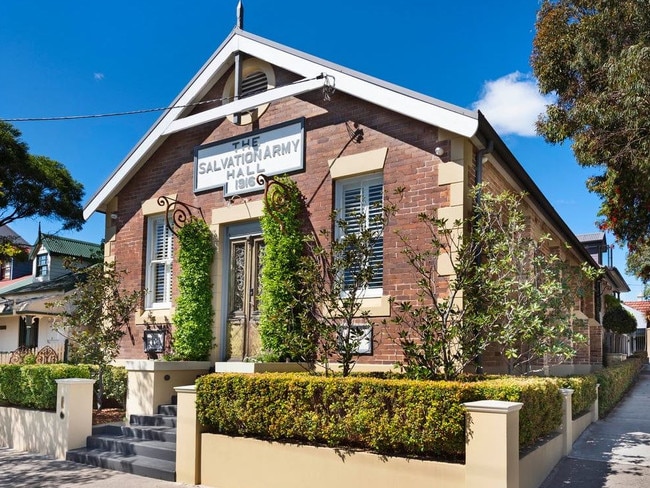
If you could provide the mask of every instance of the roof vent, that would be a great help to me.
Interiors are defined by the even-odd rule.
[[[264,61],[254,58],[247,58],[242,63],[242,79],[240,99],[258,94],[266,91],[275,87],[275,74],[271,65]],[[227,117],[230,121],[239,125],[246,125],[251,123],[260,118],[271,104],[267,103],[239,114],[239,120],[235,123],[235,119],[232,115]],[[223,92],[223,97],[225,100],[234,101],[235,88],[234,83],[234,72],[232,72],[226,81]]]
[[[257,71],[247,76],[243,79],[242,84],[241,98],[242,98],[266,91],[268,87],[268,82],[266,74],[260,71]]]

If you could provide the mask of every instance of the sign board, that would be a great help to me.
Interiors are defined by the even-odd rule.
[[[224,189],[224,197],[252,192],[264,188],[257,181],[257,175],[262,174],[269,176],[282,174],[303,169],[305,149],[304,118],[294,121],[195,148],[194,163],[194,193],[221,187]]]

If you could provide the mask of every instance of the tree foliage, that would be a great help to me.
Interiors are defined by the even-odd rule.
[[[417,277],[418,299],[394,304],[393,322],[400,326],[399,341],[404,353],[403,367],[410,376],[431,378],[441,375],[447,379],[456,377],[492,344],[506,361],[509,371],[529,372],[531,363],[551,356],[557,361],[575,356],[574,345],[585,340],[573,330],[572,307],[578,294],[590,281],[588,277],[583,281],[580,271],[570,269],[557,253],[548,249],[549,236],[532,236],[522,208],[523,194],[504,192],[495,195],[481,190],[481,199],[470,219],[451,223],[428,214],[420,214],[419,219],[428,235],[428,247],[421,249],[412,245],[407,235],[400,234],[407,260]],[[450,262],[453,272],[447,283],[439,268],[441,258]]]
[[[367,214],[363,212],[350,212],[345,217],[335,210],[330,217],[335,230],[321,229],[318,235],[312,235],[307,244],[307,252],[301,261],[300,278],[305,288],[304,298],[309,312],[310,335],[318,346],[316,353],[316,361],[325,367],[326,373],[331,371],[331,361],[337,362],[344,377],[348,376],[352,371],[361,352],[361,346],[372,339],[373,322],[368,311],[363,308],[363,298],[374,279],[382,269],[383,263],[374,259],[377,244],[383,237],[384,230],[394,210],[393,205],[379,203],[368,210]]]
[[[547,234],[536,235],[523,209],[524,194],[505,191],[498,194],[484,192],[471,220],[468,238],[480,244],[481,258],[477,268],[479,288],[468,292],[467,301],[474,302],[472,308],[480,315],[487,311],[486,319],[495,323],[489,335],[500,354],[506,361],[509,372],[527,373],[534,369],[532,365],[543,359],[545,366],[567,360],[575,356],[576,346],[586,342],[586,338],[576,330],[585,325],[573,316],[574,304],[581,298],[585,298],[592,290],[594,281],[600,272],[585,263],[581,265],[572,264],[562,256],[562,247],[569,248],[566,244],[553,244],[551,236]]]
[[[612,231],[618,239],[633,243],[647,240],[650,235],[650,93],[650,10],[645,0],[544,0],[538,15],[532,60],[532,65],[543,94],[553,93],[558,97],[538,123],[538,130],[548,142],[559,143],[570,139],[576,159],[582,166],[596,168],[603,171],[589,179],[586,186],[601,197],[602,228]]]
[[[55,328],[70,340],[71,352],[70,357],[73,362],[95,365],[99,368],[97,386],[97,408],[101,410],[103,395],[103,377],[108,365],[119,356],[121,338],[127,333],[127,327],[131,318],[142,298],[142,291],[128,291],[124,289],[122,282],[127,272],[117,268],[115,262],[104,262],[81,268],[71,265],[70,269],[78,279],[74,292],[67,294],[61,299],[52,304],[65,310],[56,318]]]
[[[637,324],[634,315],[624,308],[620,300],[613,296],[609,295],[606,298],[606,313],[603,315],[602,326],[608,330],[617,334],[629,334],[637,330]]]
[[[0,121],[0,226],[9,224],[15,220],[34,217],[61,220],[65,230],[80,230],[84,221],[81,204],[84,193],[82,184],[74,180],[66,168],[60,163],[44,156],[30,155],[28,145],[21,140],[21,132],[7,122]]]
[[[180,246],[178,258],[181,270],[178,280],[179,294],[173,319],[174,327],[173,340],[174,358],[182,360],[207,360],[214,341],[212,329],[214,313],[212,298],[211,268],[215,252],[214,237],[206,223],[202,220],[192,217],[178,232]]]

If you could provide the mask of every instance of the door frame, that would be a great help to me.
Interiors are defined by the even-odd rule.
[[[221,284],[221,312],[220,321],[221,325],[220,330],[220,342],[221,346],[218,355],[220,361],[225,361],[228,337],[228,325],[230,282],[230,243],[232,239],[242,238],[249,236],[262,236],[261,226],[259,221],[248,221],[250,222],[227,225],[221,234],[224,237],[221,239],[221,269],[223,270]]]

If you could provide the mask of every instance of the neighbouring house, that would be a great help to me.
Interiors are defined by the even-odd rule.
[[[256,341],[233,341],[234,333],[254,336],[259,315],[257,295],[260,257],[264,239],[259,222],[263,206],[264,180],[257,177],[289,174],[306,197],[312,229],[331,229],[330,212],[360,203],[367,208],[402,185],[406,190],[400,204],[402,216],[388,223],[377,257],[383,262],[382,274],[365,293],[362,306],[379,324],[391,314],[389,297],[400,301],[417,298],[413,274],[409,273],[395,229],[412,229],[419,212],[436,210],[438,215],[451,221],[471,215],[470,189],[478,182],[487,182],[495,193],[504,189],[527,192],[526,202],[531,232],[552,235],[550,247],[575,266],[585,262],[597,269],[599,265],[571,231],[480,111],[471,111],[386,82],[235,28],[166,110],[89,200],[84,210],[85,219],[98,212],[106,215],[105,256],[130,271],[125,287],[144,290],[147,297],[129,327],[136,332],[122,342],[122,359],[145,358],[142,338],[151,318],[162,324],[172,319],[178,291],[177,242],[171,216],[182,211],[205,219],[219,242],[212,272],[215,346],[211,361],[240,360],[257,354],[245,345]],[[567,372],[589,371],[602,365],[601,299],[593,288],[575,306],[581,332],[589,338],[569,365]],[[391,366],[401,358],[401,350],[391,339],[391,325],[373,327],[372,346],[358,363]],[[443,288],[452,270],[447,256],[441,256],[439,266]],[[486,371],[503,369],[503,359],[492,355],[483,360]],[[426,246],[426,236],[412,233],[412,243]]]
[[[50,305],[74,289],[77,278],[66,266],[67,260],[73,260],[77,266],[82,267],[96,262],[102,258],[101,245],[53,235],[39,233],[36,243],[32,246],[29,256],[31,274],[6,284],[0,283],[0,353],[9,353],[20,348],[36,350],[49,346],[61,356],[64,351],[65,337],[52,328],[54,316],[62,310]]]
[[[649,321],[650,315],[650,300],[641,300],[639,301],[627,301],[623,303],[624,307],[633,314],[637,322],[637,330],[630,338],[630,352],[643,351],[648,351],[648,345],[650,337]]]
[[[603,297],[610,294],[620,300],[621,293],[629,293],[630,289],[619,270],[613,265],[613,245],[608,244],[606,235],[603,231],[586,234],[578,234],[578,238],[587,251],[603,270],[603,276],[596,284],[595,295],[598,303],[596,308],[598,312],[597,319],[602,322],[602,318],[606,308]],[[606,352],[614,354],[627,354],[636,351],[631,336],[616,334],[604,328],[603,333],[603,345]]]
[[[0,226],[0,242],[9,242],[19,248],[24,252],[24,256],[7,258],[5,259],[0,258],[0,286],[7,284],[7,282],[18,279],[31,273],[32,268],[31,263],[27,258],[30,251],[31,247],[23,238],[11,229],[8,225]]]

